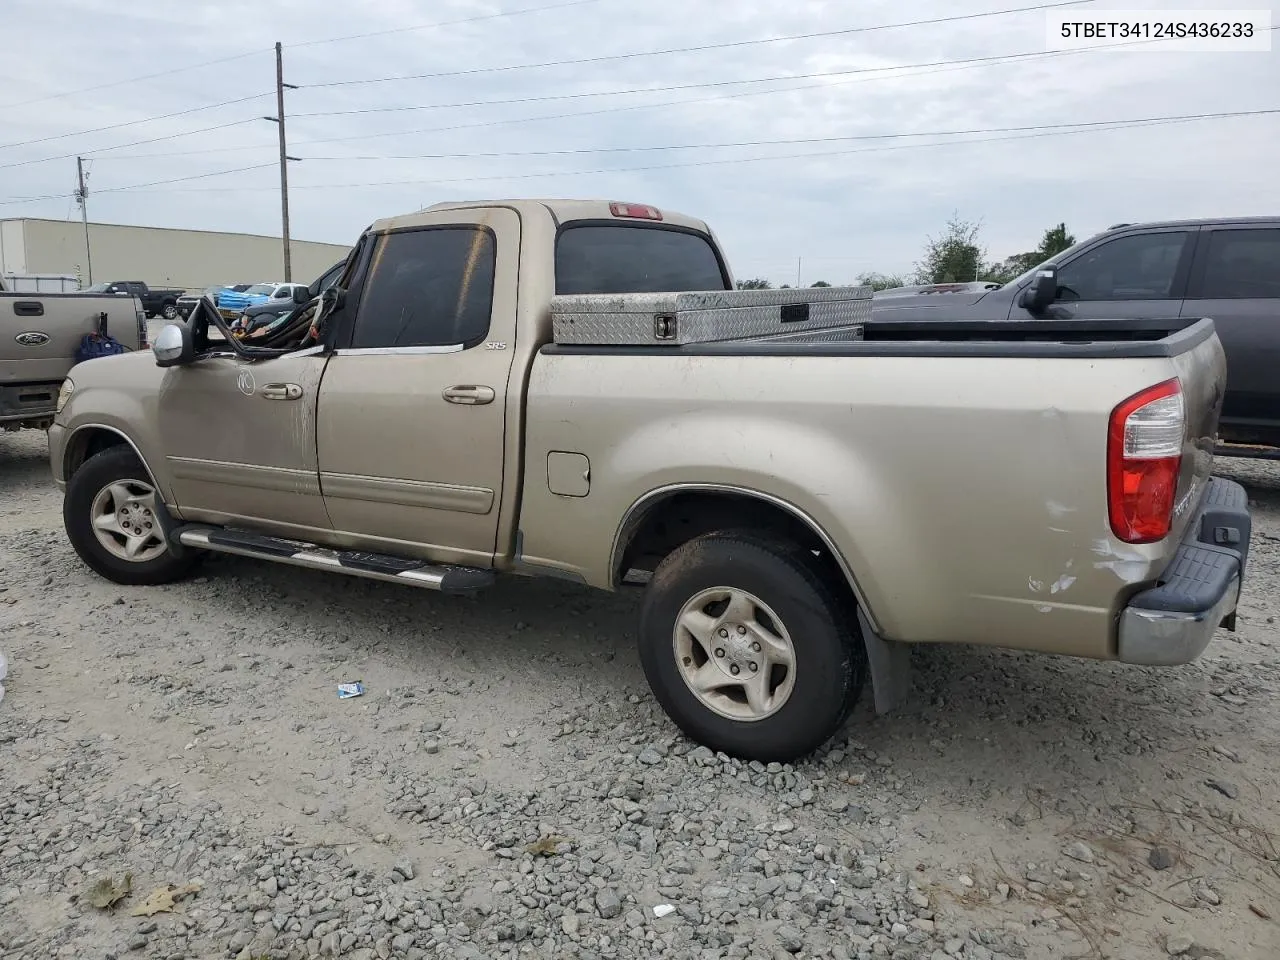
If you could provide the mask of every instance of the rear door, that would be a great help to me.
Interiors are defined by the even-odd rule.
[[[1187,297],[1182,309],[1183,316],[1212,317],[1227,356],[1228,380],[1222,420],[1230,439],[1245,443],[1280,443],[1280,222],[1253,224],[1233,224],[1205,228],[1192,271]]]
[[[1059,265],[1059,298],[1049,310],[1055,319],[1117,319],[1151,317],[1177,317],[1180,313],[1197,232],[1196,227],[1166,227],[1125,234],[1100,241]],[[1010,319],[1037,319],[1014,301],[1010,311]]]
[[[362,277],[350,338],[332,354],[320,389],[318,455],[323,498],[335,530],[349,534],[366,549],[416,553],[433,560],[488,567],[493,562],[503,478],[506,398],[514,350],[502,337],[514,328],[521,233],[519,216],[507,208],[425,214],[411,227],[377,236]]]

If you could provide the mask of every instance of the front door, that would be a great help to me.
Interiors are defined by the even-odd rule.
[[[1053,319],[1094,319],[1173,318],[1178,317],[1194,245],[1195,233],[1184,228],[1161,229],[1122,235],[1085,249],[1058,268],[1058,298],[1047,312]],[[1038,319],[1014,302],[1010,319]]]
[[[316,349],[270,359],[249,361],[222,354],[168,370],[158,398],[157,416],[176,501],[183,518],[304,536],[308,530],[330,528],[320,493],[315,445],[318,390],[327,359]]]
[[[514,328],[521,223],[513,210],[488,209],[423,215],[414,226],[379,236],[370,257],[349,345],[339,345],[325,373],[320,393],[318,451],[321,488],[334,529],[366,549],[410,554],[437,561],[488,567],[494,555],[503,482],[508,387],[514,343],[504,342]]]

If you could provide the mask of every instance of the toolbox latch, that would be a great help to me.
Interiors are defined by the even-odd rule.
[[[654,335],[656,340],[674,340],[676,337],[676,316],[669,314],[660,314],[655,316],[654,321]]]

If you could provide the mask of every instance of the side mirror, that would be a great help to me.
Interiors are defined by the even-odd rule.
[[[1024,290],[1019,299],[1019,305],[1031,313],[1040,313],[1046,309],[1057,299],[1058,283],[1057,267],[1049,265],[1038,269],[1030,285]]]
[[[293,288],[292,299],[295,304],[300,305],[307,303],[312,299],[312,295],[308,287],[299,286]]]
[[[157,366],[166,367],[183,365],[192,361],[195,354],[192,333],[189,327],[184,324],[168,324],[158,334],[152,347]]]

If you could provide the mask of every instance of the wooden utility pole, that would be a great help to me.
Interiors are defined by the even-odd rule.
[[[88,283],[91,287],[93,283],[89,229],[87,215],[87,188],[85,180],[82,157],[77,157],[77,163],[78,185],[76,193],[76,200],[81,207],[86,249],[86,262]]]
[[[287,168],[288,160],[286,142],[284,95],[285,84],[283,79],[282,44],[278,41],[275,45],[277,85],[277,117],[279,141],[280,188],[281,196],[284,282],[291,282],[291,260]]]

